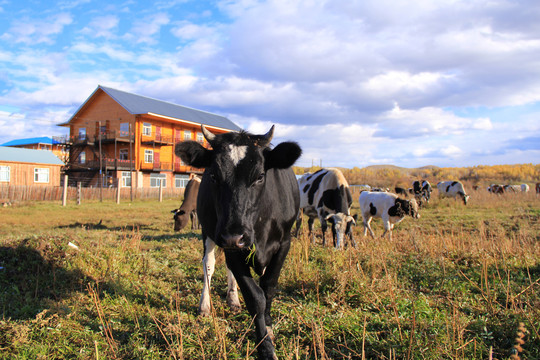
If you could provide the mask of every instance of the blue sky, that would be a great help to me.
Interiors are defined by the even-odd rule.
[[[297,140],[305,152],[298,165],[319,164],[352,168],[380,164],[414,167],[433,165],[448,167],[526,163],[539,164],[540,153],[540,5],[539,1],[467,0],[414,1],[380,0],[297,1],[293,0],[155,1],[0,1],[0,144],[17,138],[65,134],[66,129],[56,125],[67,120],[99,84],[223,115],[249,131],[263,133],[276,123],[275,143],[286,140]]]

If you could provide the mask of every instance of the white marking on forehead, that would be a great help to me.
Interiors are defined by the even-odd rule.
[[[229,147],[229,155],[232,161],[235,166],[243,159],[244,159],[247,151],[247,146],[236,146],[232,144],[231,144],[227,147]]]

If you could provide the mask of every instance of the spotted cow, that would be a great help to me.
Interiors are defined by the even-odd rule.
[[[363,220],[364,230],[364,236],[366,236],[368,229],[373,239],[375,235],[370,225],[370,223],[373,217],[378,217],[382,219],[384,228],[383,238],[388,231],[389,240],[392,240],[392,230],[394,225],[402,221],[407,214],[414,218],[419,218],[418,206],[415,199],[404,199],[395,194],[382,192],[371,192],[365,191],[360,194],[359,199],[360,208]]]
[[[352,233],[352,225],[356,224],[356,217],[351,215],[350,211],[352,204],[352,196],[347,182],[340,169],[330,168],[324,168],[314,173],[308,173],[301,177],[298,181],[301,196],[300,207],[308,217],[308,229],[314,243],[315,237],[312,231],[314,220],[318,217],[321,224],[323,246],[326,245],[325,238],[325,234],[327,227],[327,221],[331,222],[334,245],[337,249],[345,246],[344,242],[346,235],[349,239],[354,247],[355,245]],[[302,219],[301,215],[297,218],[296,236],[301,225]]]
[[[463,185],[460,181],[442,181],[437,184],[437,188],[439,192],[439,197],[449,197],[456,198],[458,197],[462,199],[465,205],[466,205],[470,197],[471,196],[467,195]]]

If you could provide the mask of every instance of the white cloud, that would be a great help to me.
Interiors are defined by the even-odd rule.
[[[84,28],[81,32],[86,35],[97,38],[101,37],[106,38],[115,38],[116,36],[115,31],[117,31],[120,20],[118,16],[114,15],[105,15],[103,16],[99,16],[91,20],[88,27]]]
[[[160,13],[147,17],[144,21],[140,21],[136,18],[133,19],[134,23],[130,32],[124,36],[126,39],[140,44],[141,43],[156,44],[158,40],[157,38],[162,27],[165,25],[169,24],[170,20],[169,15],[165,13]]]
[[[50,44],[54,42],[56,36],[63,32],[64,28],[72,23],[73,19],[70,13],[60,13],[43,20],[38,20],[25,18],[13,20],[10,28],[7,32],[0,36],[1,39],[12,42],[28,44],[30,45],[43,43]]]

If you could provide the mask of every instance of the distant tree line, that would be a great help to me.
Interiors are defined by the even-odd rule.
[[[482,165],[471,167],[456,168],[450,167],[441,168],[435,167],[415,168],[411,169],[392,166],[378,166],[362,168],[355,167],[351,169],[344,168],[340,168],[348,182],[352,185],[368,184],[372,186],[387,187],[393,187],[397,186],[410,187],[413,181],[419,179],[425,179],[436,185],[437,181],[450,180],[459,180],[473,185],[486,186],[492,183],[506,184],[535,183],[540,181],[540,164],[535,165],[531,164],[520,164],[516,165],[500,165],[488,166]],[[301,175],[308,172],[316,172],[320,167],[303,168],[299,167],[294,167],[296,175]]]

